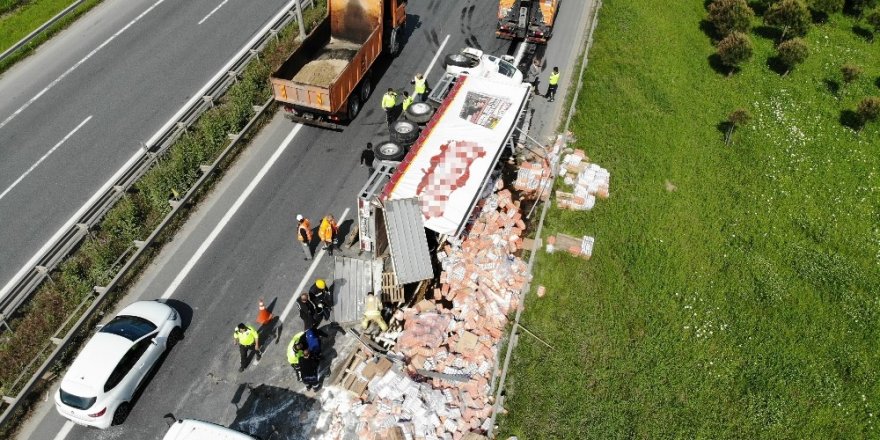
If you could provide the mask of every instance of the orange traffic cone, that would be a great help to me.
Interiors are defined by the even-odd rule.
[[[258,304],[259,309],[258,314],[256,320],[258,324],[263,325],[267,324],[268,322],[272,320],[273,316],[270,311],[266,309],[263,299],[261,298]]]

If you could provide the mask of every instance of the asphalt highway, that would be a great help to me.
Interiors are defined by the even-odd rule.
[[[295,215],[300,213],[315,221],[328,212],[345,217],[341,222],[342,235],[351,228],[356,195],[367,178],[367,169],[358,166],[359,153],[366,141],[378,142],[388,138],[379,93],[375,91],[357,119],[341,133],[291,123],[279,114],[259,133],[172,241],[156,259],[120,306],[137,300],[166,297],[182,311],[187,337],[175,347],[149,382],[124,424],[102,431],[74,426],[56,413],[50,397],[39,406],[18,437],[22,439],[159,439],[167,428],[161,416],[172,411],[176,416],[202,419],[246,430],[272,440],[307,438],[314,427],[320,406],[313,393],[306,393],[294,379],[283,354],[288,340],[302,326],[295,309],[290,307],[293,295],[317,277],[332,279],[332,259],[319,252],[314,261],[304,261],[301,248],[295,239]],[[469,44],[494,54],[516,53],[516,46],[494,37],[496,3],[483,0],[414,0],[408,5],[408,38],[399,57],[384,62],[375,76],[375,90],[410,87],[409,78],[428,69],[429,85],[441,76],[443,56]],[[542,75],[542,92],[551,66],[559,66],[563,75],[556,103],[548,103],[539,96],[532,101],[536,110],[531,135],[544,141],[552,134],[562,113],[561,104],[590,14],[593,2],[563,1],[554,36],[546,50],[547,68]],[[259,298],[263,298],[280,318],[280,338],[265,337],[266,349],[262,361],[239,374],[237,355],[230,333],[237,322],[255,320]],[[350,338],[332,331],[333,340],[327,342],[324,369],[337,366],[354,344]]]
[[[148,139],[257,32],[288,0],[263,0],[256,2],[241,0],[108,0],[0,77],[0,186],[0,293],[48,240]]]

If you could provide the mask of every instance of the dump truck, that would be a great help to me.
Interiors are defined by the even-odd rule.
[[[496,37],[504,39],[516,39],[539,44],[546,44],[552,35],[552,31],[560,0],[499,0],[498,19]]]
[[[354,119],[372,92],[373,84],[371,69],[380,55],[384,53],[395,55],[399,52],[402,34],[406,19],[406,0],[329,0],[327,16],[301,43],[279,69],[270,76],[274,97],[283,107],[291,120],[338,130],[346,123]]]

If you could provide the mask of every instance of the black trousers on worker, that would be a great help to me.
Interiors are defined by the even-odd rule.
[[[254,344],[249,345],[245,345],[239,344],[240,358],[240,368],[243,369],[247,367],[247,361],[251,351],[253,350],[256,353],[258,361],[261,355],[256,349]]]
[[[547,99],[551,101],[555,99],[555,96],[558,85],[550,85],[549,84],[547,93],[545,96]]]

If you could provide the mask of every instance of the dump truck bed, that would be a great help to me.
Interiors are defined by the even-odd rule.
[[[275,99],[305,110],[328,114],[344,111],[347,100],[382,51],[382,2],[367,0],[330,0],[330,14],[304,40],[288,59],[270,78]]]

